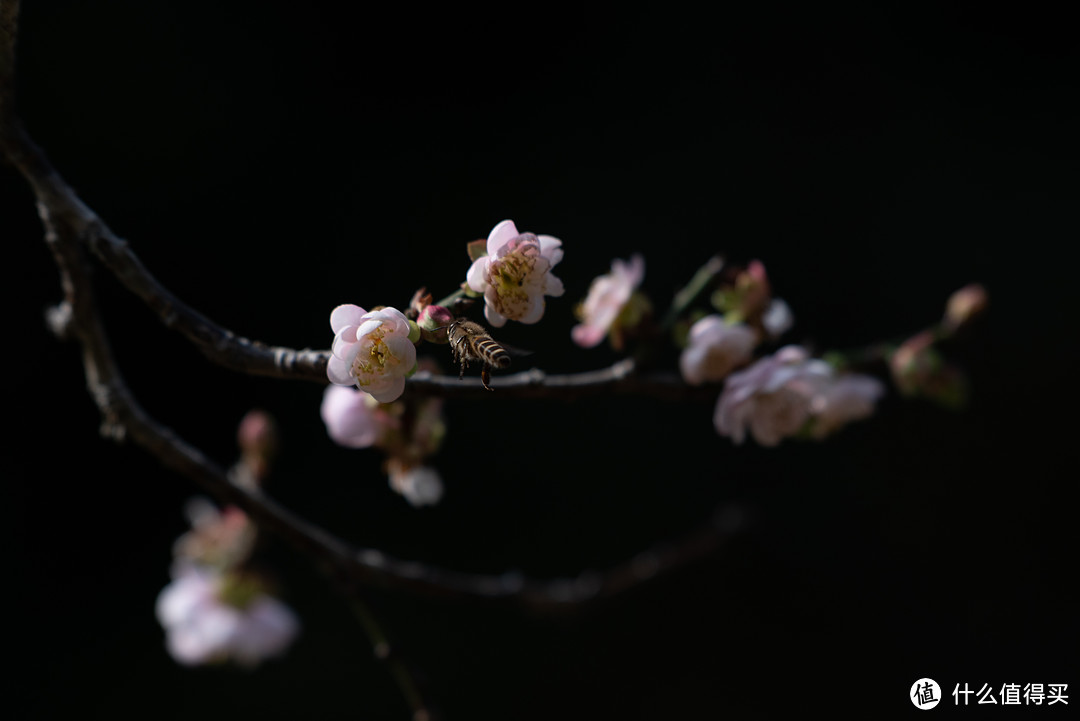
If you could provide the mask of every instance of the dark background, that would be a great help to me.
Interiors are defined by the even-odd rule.
[[[376,453],[334,447],[319,420],[320,385],[242,377],[208,364],[100,271],[100,299],[119,363],[147,410],[223,464],[235,458],[235,424],[252,406],[276,415],[285,444],[268,492],[355,544],[463,570],[555,577],[607,566],[707,521],[716,506],[735,505],[751,523],[717,556],[584,615],[560,620],[374,590],[371,603],[419,667],[447,718],[750,718],[799,709],[895,718],[919,713],[904,698],[915,679],[929,675],[941,684],[1066,683],[1078,691],[1075,561],[1075,296],[1065,246],[1075,241],[1076,47],[1063,18],[943,9],[924,14],[766,7],[690,17],[667,12],[560,14],[526,5],[491,14],[469,9],[340,9],[335,3],[25,2],[21,19],[17,91],[26,125],[64,176],[169,289],[234,332],[279,345],[322,348],[332,340],[327,315],[337,303],[405,305],[418,285],[445,294],[465,277],[464,245],[504,219],[563,239],[565,297],[551,300],[541,325],[508,327],[500,338],[535,352],[528,360],[551,372],[600,368],[615,356],[571,345],[572,308],[614,257],[647,256],[646,290],[660,309],[709,255],[761,259],[798,320],[791,339],[836,349],[912,333],[938,319],[949,293],[974,280],[988,286],[993,308],[958,358],[969,367],[974,399],[960,414],[889,396],[876,416],[825,443],[735,447],[711,428],[712,405],[632,399],[526,403],[489,396],[448,405],[448,442],[436,460],[448,490],[439,507],[415,511],[387,488]],[[16,682],[7,700],[15,718],[407,718],[401,696],[335,590],[301,557],[271,539],[265,554],[305,629],[290,655],[255,671],[179,668],[165,653],[153,601],[167,582],[172,541],[186,529],[180,507],[199,490],[137,449],[101,441],[76,349],[45,334],[42,312],[61,295],[27,185],[7,166],[0,171],[8,277],[3,298],[16,323],[5,356],[4,400],[10,416],[4,508]],[[1064,719],[1064,707],[968,710],[973,719],[1022,713]]]

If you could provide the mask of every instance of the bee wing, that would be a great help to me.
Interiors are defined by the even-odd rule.
[[[530,356],[535,352],[523,349],[503,343],[504,342],[499,341],[499,345],[510,355],[517,358]]]

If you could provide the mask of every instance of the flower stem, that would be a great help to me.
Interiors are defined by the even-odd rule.
[[[706,291],[714,279],[718,276],[725,266],[723,258],[719,256],[713,256],[703,266],[699,268],[686,286],[676,293],[671,306],[661,322],[661,330],[669,330],[683,313]]]

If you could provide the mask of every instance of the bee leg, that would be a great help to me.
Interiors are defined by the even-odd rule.
[[[489,386],[490,376],[490,372],[489,367],[485,364],[482,369],[481,374],[481,378],[483,386],[490,391],[494,390]]]

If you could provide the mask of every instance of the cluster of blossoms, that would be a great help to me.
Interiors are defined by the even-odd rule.
[[[382,404],[373,396],[349,387],[330,385],[324,393],[321,409],[321,415],[331,439],[340,445],[350,448],[379,448],[387,455],[385,469],[389,477],[390,486],[414,506],[434,505],[442,498],[443,484],[437,471],[426,465],[426,459],[438,451],[445,433],[441,399],[432,398],[401,400]]]
[[[172,580],[158,595],[155,614],[166,631],[166,649],[175,660],[188,666],[231,661],[249,667],[284,653],[299,632],[299,622],[291,609],[268,593],[265,581],[249,569],[257,535],[255,526],[243,511],[232,506],[219,510],[210,501],[199,498],[188,502],[185,511],[192,528],[175,541]],[[256,489],[265,477],[277,446],[276,424],[267,413],[252,410],[240,423],[237,436],[242,455],[231,474],[235,482]]]
[[[419,369],[416,344],[425,341],[444,344],[448,342],[448,329],[456,317],[447,307],[430,303],[432,298],[421,290],[414,297],[407,314],[387,306],[369,312],[351,303],[336,307],[329,318],[334,339],[326,373],[331,383],[324,395],[321,412],[330,437],[341,445],[353,448],[379,447],[388,455],[385,467],[391,486],[415,507],[439,502],[444,488],[437,472],[423,462],[438,449],[444,432],[440,401],[433,399],[407,403],[399,401],[404,392],[405,381]],[[463,291],[485,299],[485,316],[493,326],[502,327],[508,319],[530,324],[540,321],[545,309],[544,296],[562,296],[563,284],[550,270],[562,259],[561,241],[551,236],[519,232],[511,220],[498,223],[485,240],[469,244],[470,265]]]
[[[158,595],[155,615],[166,630],[166,649],[175,660],[185,665],[198,665],[230,661],[246,666],[254,666],[267,659],[281,655],[289,647],[299,631],[299,622],[290,608],[266,592],[264,581],[242,567],[253,547],[255,528],[243,512],[231,507],[219,512],[209,501],[198,499],[189,504],[188,514],[194,528],[178,540],[174,550],[176,558],[172,572],[173,579]]]
[[[711,314],[700,319],[689,328],[687,344],[680,357],[680,369],[684,379],[692,385],[724,381],[724,389],[715,408],[714,423],[718,432],[742,444],[748,431],[760,445],[775,446],[785,437],[802,436],[821,439],[851,421],[867,418],[885,391],[883,383],[871,377],[852,373],[839,374],[825,361],[811,358],[806,349],[789,345],[745,368],[762,342],[777,339],[794,324],[790,309],[782,300],[773,298],[763,264],[755,260],[735,276],[734,282],[713,293],[712,304],[725,314]]]
[[[484,300],[484,317],[497,329],[512,320],[527,324],[537,323],[545,313],[545,296],[562,296],[564,285],[551,271],[563,258],[562,241],[552,236],[519,232],[512,220],[498,223],[486,238],[467,245],[471,263],[460,291],[435,305],[425,290],[418,291],[405,313],[385,306],[369,312],[355,305],[340,305],[330,316],[334,339],[326,374],[332,384],[324,396],[321,414],[333,441],[351,448],[379,447],[388,455],[385,467],[391,487],[416,506],[438,502],[443,486],[437,472],[423,461],[437,450],[444,431],[439,400],[401,400],[407,378],[418,369],[416,345],[424,341],[447,344],[456,316],[449,301],[460,296]],[[701,269],[688,288],[695,299],[721,279],[709,297],[713,312],[681,327],[686,342],[678,362],[682,376],[688,384],[725,383],[713,416],[717,432],[741,444],[749,434],[761,445],[772,446],[789,437],[825,438],[850,422],[869,417],[886,390],[881,380],[851,372],[842,372],[794,344],[760,358],[762,346],[775,344],[794,324],[790,307],[774,296],[763,264],[757,260],[729,271],[718,257]],[[650,302],[640,290],[646,263],[640,254],[627,260],[614,259],[610,273],[594,278],[584,301],[575,309],[580,323],[571,329],[571,339],[579,346],[592,349],[608,337],[613,348],[622,350],[628,338],[655,338]],[[934,352],[935,334],[916,335],[890,356],[894,381],[902,393],[949,397],[959,385]],[[950,333],[985,306],[985,293],[974,285],[952,299],[943,326]]]

